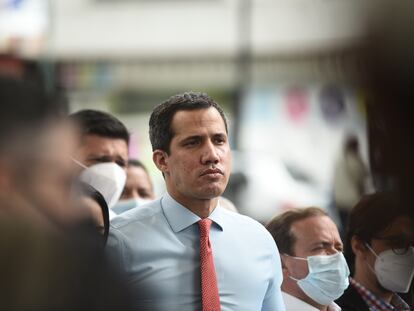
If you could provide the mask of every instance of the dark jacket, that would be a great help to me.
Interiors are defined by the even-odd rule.
[[[341,307],[342,311],[369,311],[369,307],[368,306],[360,295],[354,287],[354,286],[350,285],[349,286],[345,291],[343,295],[335,301],[335,302]]]

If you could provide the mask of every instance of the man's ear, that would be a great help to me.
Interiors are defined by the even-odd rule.
[[[367,248],[364,241],[363,241],[358,237],[354,235],[351,240],[351,244],[352,250],[355,255],[356,256],[360,257],[364,257],[366,253],[367,249]]]
[[[168,173],[168,155],[165,151],[157,149],[158,150],[153,151],[153,161],[154,163],[161,172],[165,174],[167,171]]]
[[[281,260],[281,264],[282,268],[283,279],[287,279],[290,274],[288,267],[288,263],[286,259],[286,255],[282,254],[280,256]]]

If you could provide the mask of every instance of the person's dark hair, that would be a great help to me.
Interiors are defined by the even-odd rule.
[[[79,181],[78,180],[76,186],[79,191],[79,195],[82,196],[89,198],[95,201],[100,207],[102,211],[103,219],[104,223],[103,244],[104,246],[106,243],[108,238],[109,232],[110,221],[109,216],[109,208],[102,194],[93,187],[86,183]],[[100,233],[99,235],[96,236],[100,236]]]
[[[101,111],[95,110],[85,109],[69,115],[69,119],[79,126],[82,135],[95,135],[108,138],[119,139],[123,139],[129,146],[129,133],[127,129],[123,123],[115,117],[108,113]]]
[[[296,237],[294,235],[291,230],[292,225],[296,222],[309,218],[319,216],[327,216],[327,213],[321,209],[317,207],[309,207],[307,208],[297,208],[291,209],[275,217],[266,225],[266,229],[269,231],[276,243],[280,253],[294,256],[293,247],[296,241]]]
[[[36,136],[36,130],[46,124],[50,120],[58,116],[61,110],[47,95],[45,91],[40,87],[33,83],[8,77],[4,77],[0,76],[0,149],[3,144],[8,145],[13,141],[13,137],[20,135],[27,132],[33,136]]]
[[[389,227],[396,218],[406,214],[399,202],[398,196],[394,193],[388,192],[380,192],[368,195],[365,195],[356,205],[351,211],[349,217],[347,231],[345,241],[345,255],[352,274],[355,262],[355,256],[352,250],[351,241],[354,236],[363,242],[370,244],[372,239],[376,238],[383,231]]]
[[[140,160],[136,159],[129,159],[128,162],[128,166],[131,166],[141,168],[146,172],[148,173],[148,172],[145,166]]]
[[[149,134],[153,152],[158,149],[170,153],[170,143],[174,135],[174,133],[171,127],[172,119],[177,111],[188,110],[206,109],[212,107],[216,109],[220,113],[225,125],[226,132],[228,132],[227,121],[224,112],[220,106],[211,98],[207,94],[203,93],[188,92],[188,93],[179,94],[171,97],[167,100],[154,108],[149,121]]]
[[[345,151],[348,152],[358,153],[359,149],[359,145],[358,138],[354,135],[351,134],[346,137],[345,146]]]

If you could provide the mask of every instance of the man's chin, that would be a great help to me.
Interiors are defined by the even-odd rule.
[[[216,187],[212,188],[202,189],[200,192],[200,197],[207,200],[209,199],[213,199],[218,197],[224,192],[224,188],[220,187]]]

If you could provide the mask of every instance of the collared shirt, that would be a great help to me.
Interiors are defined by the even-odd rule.
[[[367,305],[371,311],[394,311],[396,310],[401,311],[410,310],[409,305],[400,297],[394,293],[391,300],[391,304],[378,297],[359,283],[352,278],[350,278],[350,284],[355,288]]]
[[[177,202],[167,193],[161,198],[139,209],[133,209],[115,218],[112,223],[107,248],[109,252],[116,255],[121,271],[125,273],[128,284],[132,290],[137,309],[155,311],[159,310],[180,311],[201,310],[201,294],[200,277],[198,216]],[[282,280],[280,257],[274,240],[262,225],[248,217],[226,210],[218,205],[209,217],[213,222],[210,231],[210,237],[222,311],[233,310],[248,311],[265,310],[274,311],[285,310],[280,288]]]
[[[286,311],[318,311],[320,310],[311,305],[296,297],[285,292],[282,292],[282,296],[286,307]],[[332,302],[328,307],[327,311],[341,311],[341,308],[334,302]]]

